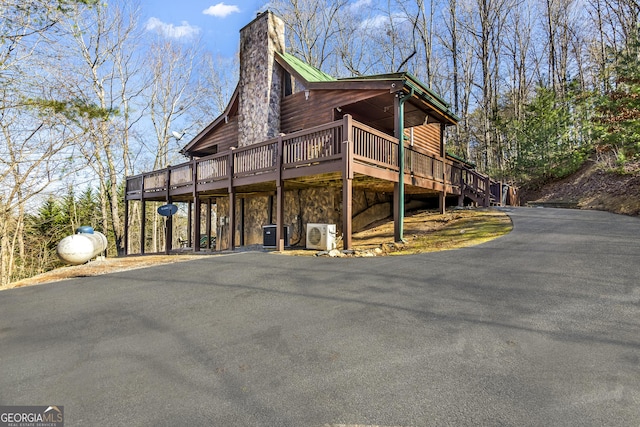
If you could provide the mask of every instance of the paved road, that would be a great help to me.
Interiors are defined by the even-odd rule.
[[[535,426],[640,425],[640,220],[601,212],[522,208],[509,210],[515,226],[511,234],[483,245],[467,249],[415,256],[360,259],[328,259],[244,253],[0,292],[0,405],[64,405],[67,426],[291,426],[376,425],[391,426],[494,425]]]

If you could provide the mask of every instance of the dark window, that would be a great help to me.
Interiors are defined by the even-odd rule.
[[[284,81],[284,96],[287,96],[292,95],[293,91],[292,84],[292,77],[290,73],[286,71],[285,70]]]

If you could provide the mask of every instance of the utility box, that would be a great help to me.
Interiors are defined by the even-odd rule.
[[[272,224],[263,226],[263,248],[276,248],[277,246],[276,236],[277,226]],[[284,240],[284,247],[290,247],[289,236],[290,234],[288,225],[283,228],[284,234],[283,236]]]

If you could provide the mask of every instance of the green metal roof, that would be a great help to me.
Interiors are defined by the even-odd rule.
[[[359,82],[374,81],[392,81],[403,80],[405,88],[416,92],[417,96],[430,103],[453,121],[457,122],[461,119],[450,110],[450,105],[438,94],[419,80],[416,76],[408,72],[401,72],[351,77],[337,79],[310,65],[291,54],[285,53],[277,53],[297,74],[309,83]]]
[[[336,81],[336,79],[316,68],[308,64],[294,56],[285,52],[286,53],[278,53],[297,73],[309,83],[320,82],[331,82]]]

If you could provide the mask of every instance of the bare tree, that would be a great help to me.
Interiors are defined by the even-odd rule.
[[[67,46],[62,46],[70,60],[65,65],[73,70],[72,79],[64,79],[61,83],[66,89],[68,97],[84,105],[86,112],[78,123],[78,130],[86,137],[86,143],[80,147],[98,182],[102,213],[103,231],[114,238],[117,252],[123,253],[124,229],[120,215],[120,198],[118,190],[123,177],[130,171],[131,165],[128,157],[130,153],[129,140],[131,127],[138,121],[143,110],[138,108],[138,115],[134,116],[136,100],[140,97],[144,89],[140,80],[132,77],[138,74],[141,65],[136,53],[140,38],[137,5],[123,1],[108,4],[100,4],[89,10],[75,8],[73,14],[66,23],[71,39]]]
[[[2,0],[0,4],[0,31],[2,35],[0,39],[0,287],[4,287],[13,280],[21,277],[25,268],[24,222],[27,209],[37,203],[38,196],[75,171],[71,148],[76,141],[68,126],[70,120],[77,114],[66,102],[56,101],[47,79],[48,73],[43,73],[47,51],[51,49],[58,34],[58,23],[73,2],[50,2],[34,0],[20,1]]]
[[[348,0],[330,0],[323,2],[312,0],[275,0],[270,3],[270,8],[284,20],[286,27],[286,36],[288,48],[295,55],[316,68],[323,69],[331,58],[336,59],[336,47],[334,41],[343,29],[341,14],[348,4]]]

